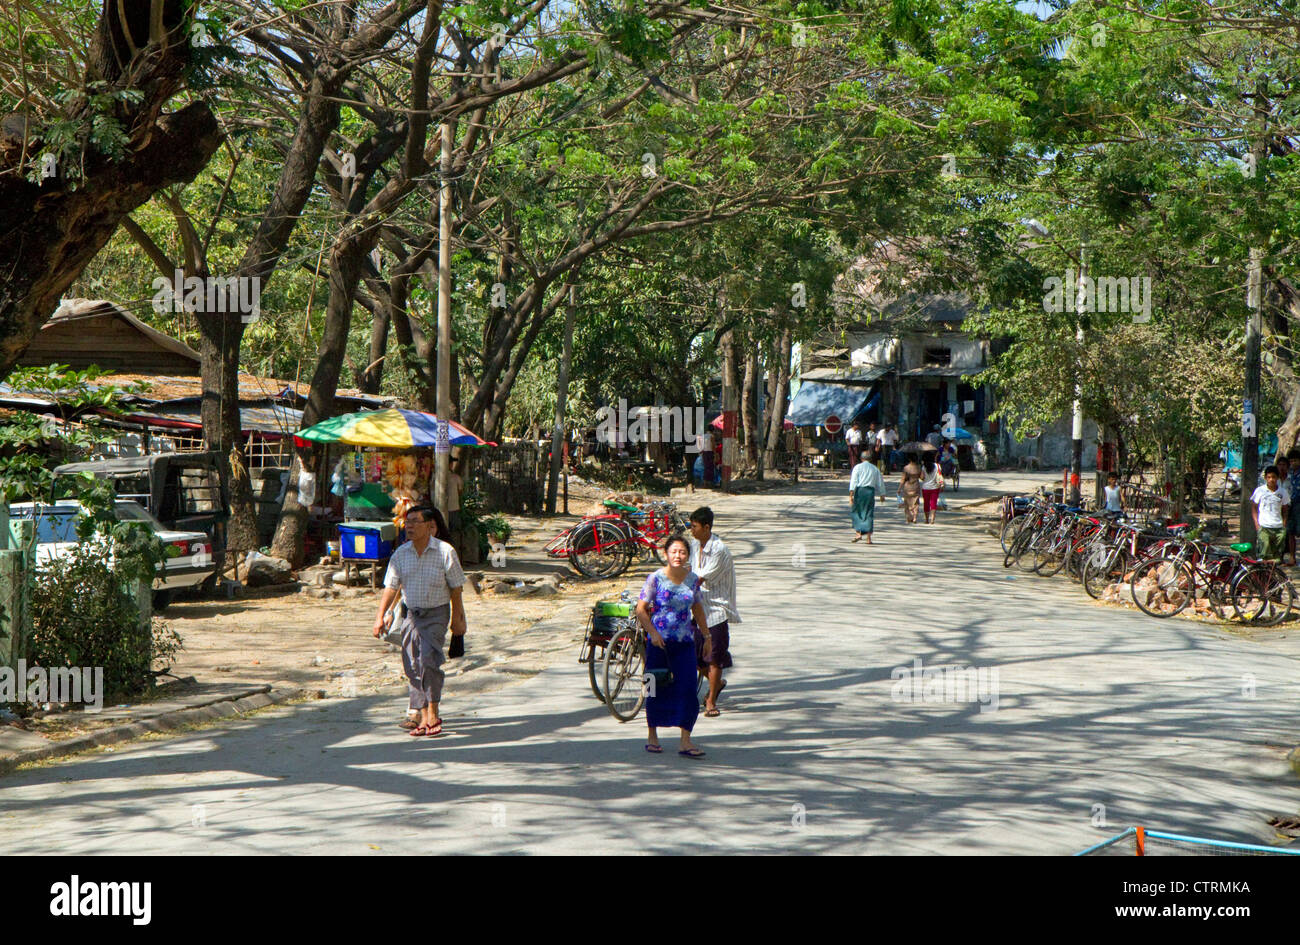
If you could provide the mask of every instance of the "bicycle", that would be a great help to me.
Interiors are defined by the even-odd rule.
[[[605,693],[602,687],[604,679],[604,659],[610,640],[632,614],[633,606],[629,592],[622,592],[617,601],[598,601],[592,608],[580,650],[579,664],[587,663],[589,684],[596,697],[604,703]]]
[[[1238,543],[1230,546],[1240,554],[1240,565],[1232,580],[1231,589],[1232,603],[1238,617],[1244,621],[1263,626],[1273,626],[1288,618],[1295,604],[1296,590],[1280,563],[1246,557],[1245,552],[1254,548],[1250,543]]]
[[[544,548],[549,557],[567,557],[574,568],[586,577],[611,578],[623,573],[633,560],[664,562],[659,548],[665,538],[685,530],[688,524],[673,502],[657,501],[638,507],[606,499],[603,505],[612,512],[586,518],[552,538]]]
[[[1227,619],[1228,608],[1232,603],[1232,587],[1240,559],[1239,555],[1214,549],[1205,542],[1189,540],[1177,552],[1147,561],[1133,570],[1131,586],[1132,601],[1147,615],[1163,619],[1180,613],[1202,596],[1218,618]]]
[[[621,722],[631,721],[640,713],[649,692],[650,678],[645,669],[645,660],[648,635],[634,612],[621,621],[621,627],[611,637],[605,649],[603,681],[604,699],[612,715]],[[697,698],[702,683],[708,676],[697,667],[694,681]]]

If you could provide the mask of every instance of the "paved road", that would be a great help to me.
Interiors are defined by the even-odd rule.
[[[1273,649],[1189,621],[1162,621],[1086,603],[1070,587],[1004,572],[990,540],[952,518],[933,527],[906,527],[892,504],[880,508],[877,545],[850,544],[844,483],[803,483],[798,493],[735,499],[718,525],[737,557],[743,625],[733,632],[736,665],[720,719],[701,719],[696,738],[710,752],[707,761],[644,754],[641,726],[617,724],[589,694],[583,668],[567,663],[510,688],[447,707],[449,736],[434,740],[409,740],[394,727],[404,699],[329,700],[171,739],[143,742],[0,779],[0,853],[239,853],[622,852],[1069,853],[1131,825],[1269,843],[1268,816],[1300,810],[1300,783],[1284,761],[1297,741],[1297,662]],[[997,704],[899,701],[892,669],[922,665],[997,670]],[[1000,485],[971,475],[962,500]]]

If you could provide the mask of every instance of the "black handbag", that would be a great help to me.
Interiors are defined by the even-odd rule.
[[[453,635],[451,641],[448,651],[448,659],[462,657],[465,652],[465,644],[464,646],[465,635]]]
[[[651,688],[651,694],[657,695],[673,685],[674,678],[670,669],[666,668],[657,668],[655,669],[647,669],[645,675],[653,679],[653,683],[647,683]]]

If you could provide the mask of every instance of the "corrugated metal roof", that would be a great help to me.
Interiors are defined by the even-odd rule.
[[[841,383],[868,384],[888,374],[894,370],[892,366],[852,367],[829,367],[817,368],[803,372],[799,378],[804,381],[827,381]]]
[[[240,406],[241,431],[283,435],[290,435],[301,427],[302,412],[282,405]],[[165,427],[182,427],[201,430],[200,405],[174,405],[166,409],[154,409],[136,412],[117,418],[130,422]]]
[[[125,387],[137,383],[148,384],[148,390],[136,402],[164,403],[202,398],[202,382],[200,377],[114,373],[99,379],[95,386]],[[240,371],[238,382],[238,396],[241,403],[271,402],[286,399],[305,399],[310,391],[310,384],[281,379],[260,377]],[[336,392],[336,399],[355,400],[368,405],[382,406],[391,403],[393,399],[363,393],[352,388],[339,388]]]

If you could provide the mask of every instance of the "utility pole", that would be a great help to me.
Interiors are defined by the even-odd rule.
[[[724,490],[728,489],[736,462],[737,371],[734,332],[730,329],[723,335],[721,347],[723,357],[722,402],[723,413],[721,482]]]
[[[572,339],[576,309],[576,285],[570,285],[564,332],[562,358],[557,383],[557,402],[551,440],[551,454],[547,493],[546,509],[549,514],[555,514],[559,475],[561,464],[561,451],[564,440],[564,426],[572,347]]]
[[[1248,279],[1247,304],[1250,311],[1246,325],[1246,346],[1245,387],[1242,420],[1242,475],[1239,517],[1239,541],[1254,541],[1256,534],[1251,497],[1258,483],[1259,463],[1259,442],[1255,411],[1259,401],[1261,369],[1262,301],[1262,263],[1263,249],[1251,246]]]
[[[1072,447],[1069,483],[1069,502],[1074,505],[1079,505],[1081,501],[1080,489],[1083,445],[1083,434],[1084,420],[1081,400],[1082,396],[1081,375],[1082,365],[1076,358],[1076,377],[1072,415]],[[1076,319],[1076,343],[1082,348],[1084,334],[1082,314],[1086,306],[1087,253],[1086,246],[1080,246],[1080,272],[1077,290]]]
[[[445,121],[441,124],[441,148],[439,202],[439,236],[436,401],[436,411],[440,423],[448,422],[451,415],[450,379],[451,371],[451,194],[452,153],[454,133],[452,123]],[[449,497],[449,469],[450,452],[436,451],[435,456],[435,505],[445,517],[448,513]]]

